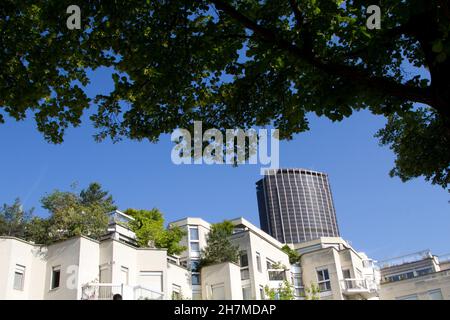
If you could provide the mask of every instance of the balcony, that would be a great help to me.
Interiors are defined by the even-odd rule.
[[[155,291],[151,289],[147,288],[143,286],[133,286],[120,284],[104,283],[92,283],[86,285],[82,287],[82,295],[81,300],[112,300],[115,294],[120,294],[123,300],[162,300],[165,295],[161,292]]]
[[[376,285],[373,281],[369,281],[366,279],[348,278],[341,280],[341,288],[344,294],[350,296],[355,295],[359,295],[366,299],[376,296],[378,290]]]

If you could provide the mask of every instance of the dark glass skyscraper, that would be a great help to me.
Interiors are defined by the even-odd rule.
[[[340,237],[333,201],[327,175],[324,173],[301,169],[277,169],[268,171],[263,179],[257,181],[257,196],[261,228],[275,238],[284,243],[299,243],[323,237]]]

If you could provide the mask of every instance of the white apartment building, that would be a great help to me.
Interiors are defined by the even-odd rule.
[[[380,298],[387,300],[450,300],[450,255],[438,257],[434,255],[428,250],[418,252],[381,262],[380,265],[382,278],[381,283]]]
[[[179,264],[176,258],[168,256],[166,249],[144,248],[138,248],[129,244],[134,235],[116,222],[121,219],[125,220],[131,218],[118,211],[111,214],[110,233],[99,242],[83,236],[76,237],[46,246],[38,245],[15,238],[7,237],[0,237],[0,299],[111,299],[114,294],[119,294],[125,299],[169,299],[182,293],[189,297],[191,292],[189,271]]]
[[[347,242],[339,237],[322,237],[318,239],[291,245],[300,255],[300,264],[294,268],[294,284],[297,296],[301,297],[306,287],[318,286],[320,290],[319,298],[325,300],[378,299],[379,286],[380,280],[379,272],[373,260],[367,257],[364,253],[358,252]]]
[[[188,235],[181,241],[188,249],[180,255],[181,264],[192,270],[192,299],[233,299],[254,300],[265,299],[264,287],[277,288],[285,280],[291,281],[289,259],[286,253],[281,250],[284,245],[243,218],[239,218],[231,220],[235,227],[231,240],[232,243],[239,246],[240,254],[239,264],[227,263],[213,266],[203,267],[200,273],[198,266],[201,250],[205,248],[207,235],[212,225],[200,218],[186,218],[171,223],[188,231]]]
[[[233,219],[234,231],[230,239],[232,243],[239,247],[240,257],[238,263],[223,263],[199,268],[201,252],[206,246],[211,224],[200,218],[187,218],[171,223],[187,230],[187,236],[180,241],[187,249],[178,257],[169,256],[165,249],[135,247],[135,234],[126,225],[132,218],[119,211],[111,212],[108,233],[99,241],[81,236],[45,246],[34,244],[12,237],[0,237],[0,299],[111,299],[117,293],[125,299],[189,299],[257,300],[266,298],[264,287],[277,288],[286,280],[294,285],[296,299],[303,299],[304,289],[312,284],[320,286],[320,299],[372,299],[377,297],[379,277],[372,260],[362,253],[357,252],[341,238],[323,238],[290,246],[301,254],[300,264],[290,265],[288,255],[281,249],[284,245],[243,218]]]

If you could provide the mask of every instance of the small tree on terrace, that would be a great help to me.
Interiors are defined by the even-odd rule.
[[[226,220],[220,223],[213,224],[208,236],[207,240],[207,244],[206,248],[202,252],[202,257],[200,262],[200,266],[205,266],[217,263],[230,262],[237,263],[239,258],[239,247],[232,244],[229,237],[233,234],[234,225],[229,221]]]

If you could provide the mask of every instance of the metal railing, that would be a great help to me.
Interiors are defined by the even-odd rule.
[[[115,294],[119,294],[123,297],[123,284],[99,283],[91,283],[93,284],[88,284],[82,287],[82,295],[81,300],[112,300]]]
[[[433,257],[430,250],[424,250],[422,251],[394,258],[382,261],[380,261],[376,264],[382,269],[383,268],[391,267],[408,263],[410,263],[422,260]]]
[[[143,286],[138,286],[134,287],[134,300],[163,300],[164,295],[160,292],[152,290]]]
[[[349,278],[341,280],[342,285],[342,289],[348,291],[359,291],[363,290],[364,291],[368,291],[369,287],[366,279],[360,279]]]
[[[121,284],[103,283],[92,283],[86,285],[82,287],[82,300],[112,300],[115,294],[120,294],[124,300],[162,300],[164,297],[164,293],[153,290],[144,286],[130,286]]]

